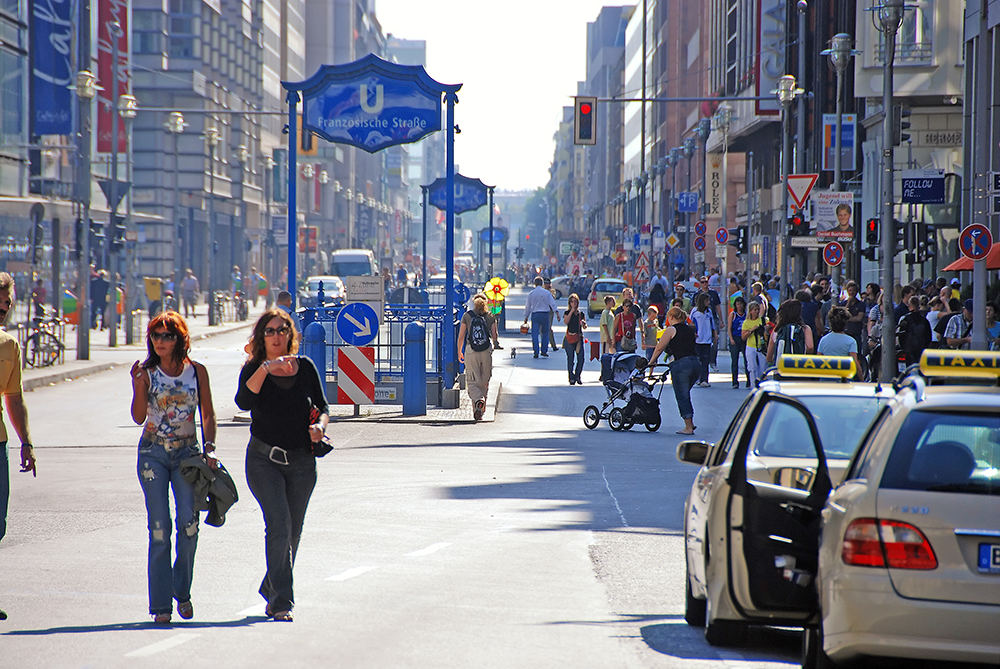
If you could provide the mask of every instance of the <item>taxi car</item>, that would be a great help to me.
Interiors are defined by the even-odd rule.
[[[615,307],[616,309],[622,305],[622,290],[628,286],[623,279],[609,278],[599,278],[594,280],[588,298],[588,317],[593,317],[600,314],[605,308],[604,300],[606,296],[610,295],[616,298]]]
[[[793,490],[795,497],[807,498],[809,488],[829,489],[831,476],[838,479],[869,426],[893,393],[892,388],[852,382],[856,369],[852,358],[811,355],[784,355],[775,370],[743,402],[718,443],[691,440],[679,443],[677,455],[681,461],[701,465],[685,503],[684,526],[686,566],[685,620],[692,626],[705,626],[705,638],[713,645],[735,644],[743,638],[749,623],[804,625],[810,617],[791,608],[786,615],[757,617],[752,609],[743,608],[733,590],[731,564],[736,561],[758,568],[760,561],[741,558],[761,549],[744,541],[743,534],[733,531],[734,517],[738,519],[745,490]],[[800,587],[781,582],[778,597],[799,596]],[[825,449],[817,459],[813,443],[814,432],[822,436]],[[785,553],[793,565],[799,557],[789,546]],[[763,567],[773,570],[772,559],[764,559]],[[778,510],[782,517],[793,512]]]
[[[804,635],[802,666],[826,668],[867,656],[1000,664],[1000,353],[930,350],[924,352],[918,370],[896,382],[899,391],[883,410],[849,464],[843,479],[827,496],[821,483],[810,486],[804,499],[793,503],[786,491],[768,497],[745,494],[742,505],[744,537],[775,547],[769,535],[787,536],[778,501],[800,505],[803,519],[819,515],[820,526],[806,537],[810,553],[791,571],[792,576],[804,565],[817,565],[815,590],[802,586],[793,604],[798,613],[814,616]],[[793,587],[776,564],[757,559],[754,571],[737,565],[744,560],[732,555],[737,606],[763,615],[789,615],[793,601],[759,597],[760,588],[783,581],[785,591]],[[760,518],[770,512],[767,523],[748,529],[745,518]],[[824,479],[822,457],[815,479]],[[770,550],[769,560],[786,551]],[[815,450],[822,453],[820,433]]]

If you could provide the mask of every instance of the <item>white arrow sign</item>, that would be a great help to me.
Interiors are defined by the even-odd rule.
[[[367,337],[371,335],[371,330],[370,323],[367,317],[364,318],[364,325],[363,325],[349,313],[344,313],[344,317],[358,328],[358,330],[355,336],[360,337]]]

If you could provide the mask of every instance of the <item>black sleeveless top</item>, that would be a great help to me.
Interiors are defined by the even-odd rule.
[[[682,358],[696,355],[695,343],[696,339],[696,335],[694,329],[685,322],[673,326],[676,331],[667,348],[667,352],[674,356],[674,358],[678,360]]]

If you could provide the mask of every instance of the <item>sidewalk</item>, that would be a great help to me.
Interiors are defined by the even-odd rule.
[[[146,346],[144,337],[133,345],[124,345],[124,332],[119,332],[118,339],[119,345],[113,348],[108,345],[108,330],[90,330],[90,360],[76,360],[76,342],[77,332],[75,327],[67,326],[66,331],[64,362],[50,367],[38,368],[27,368],[22,371],[22,387],[26,391],[75,379],[121,366],[130,365],[137,359],[143,359],[146,354]],[[246,321],[230,321],[214,327],[208,326],[206,313],[199,314],[197,318],[187,320],[192,342],[222,334],[245,329],[249,332],[249,328],[264,311],[264,301],[259,301],[257,306],[250,305],[249,316]]]

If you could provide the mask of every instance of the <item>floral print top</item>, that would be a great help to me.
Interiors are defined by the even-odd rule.
[[[197,445],[195,417],[198,407],[197,379],[194,365],[188,360],[179,376],[169,376],[158,366],[149,370],[150,376],[150,389],[147,416],[142,435],[142,440],[157,443],[167,451]]]

